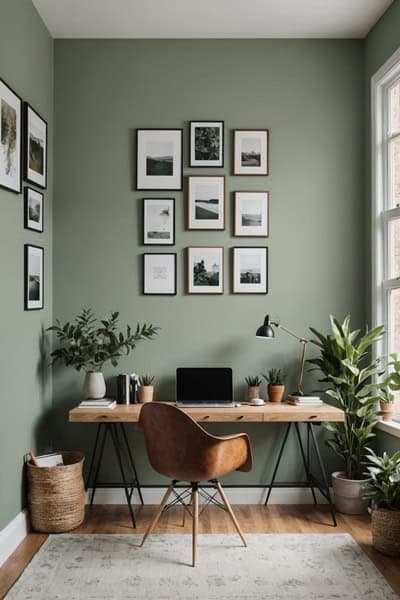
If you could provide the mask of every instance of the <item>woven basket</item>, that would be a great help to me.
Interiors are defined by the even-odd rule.
[[[84,458],[83,454],[79,452],[62,452],[64,465],[52,467],[37,467],[31,463],[27,463],[28,485],[28,498],[32,528],[36,531],[48,533],[57,533],[69,531],[79,526],[84,521],[85,501],[85,494],[84,483],[82,474]]]
[[[386,555],[396,557],[400,557],[400,510],[395,511],[382,508],[371,510],[371,524],[373,545],[377,550]]]

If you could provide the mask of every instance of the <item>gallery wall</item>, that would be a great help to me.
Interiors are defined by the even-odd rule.
[[[30,0],[2,0],[0,7],[0,75],[22,99],[28,101],[49,123],[49,171],[48,186],[45,192],[45,233],[38,233],[24,229],[23,194],[18,195],[0,188],[0,204],[1,208],[0,227],[1,250],[0,255],[1,290],[0,311],[0,376],[1,386],[0,455],[0,530],[21,510],[25,503],[23,479],[23,455],[30,449],[36,452],[47,451],[50,445],[49,432],[45,427],[44,416],[51,403],[50,370],[41,368],[42,340],[42,329],[48,326],[52,319],[52,204],[53,172],[52,148],[53,122],[53,42]],[[45,307],[43,311],[24,312],[24,243],[30,243],[45,247]]]
[[[122,323],[151,322],[162,328],[158,340],[142,343],[130,357],[121,361],[118,371],[156,374],[156,399],[173,400],[175,369],[179,366],[233,366],[237,399],[245,398],[244,376],[281,366],[289,373],[288,388],[293,389],[300,349],[294,340],[282,334],[269,344],[256,339],[254,333],[267,311],[303,336],[311,325],[326,331],[330,312],[341,318],[351,312],[355,327],[365,322],[364,278],[365,252],[364,207],[364,42],[360,40],[139,40],[109,41],[55,40],[55,124],[54,317],[68,320],[84,307],[92,307],[101,314],[119,309]],[[186,231],[186,192],[145,193],[134,191],[135,128],[184,128],[184,174],[226,174],[228,222],[224,232]],[[176,247],[167,249],[178,253],[178,293],[176,297],[151,297],[142,295],[141,253],[158,250],[142,246],[142,197],[176,196]],[[80,399],[83,375],[64,368],[54,369],[53,433],[58,446],[89,449],[94,437],[94,427],[67,424],[67,412]],[[184,248],[194,245],[224,245],[227,288],[223,296],[194,296],[186,294]],[[230,247],[248,245],[269,246],[269,295],[231,295]],[[232,177],[231,132],[233,128],[270,128],[270,175],[266,177]],[[232,234],[232,192],[236,190],[270,190],[270,235],[269,239],[234,238]],[[188,120],[225,120],[225,169],[188,169]],[[241,425],[250,433],[255,453],[255,468],[251,474],[234,474],[226,481],[237,484],[264,482],[271,470],[271,457],[275,454],[282,426]],[[141,479],[146,485],[159,482],[145,456],[141,432],[130,431]],[[281,475],[294,478],[300,469],[297,449],[292,439]],[[116,369],[105,369],[110,393]],[[232,432],[232,425],[211,427],[213,432]],[[315,382],[306,373],[306,390],[315,390]],[[332,455],[325,451],[330,469],[339,465]]]

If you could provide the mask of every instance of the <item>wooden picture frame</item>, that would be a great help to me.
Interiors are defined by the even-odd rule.
[[[269,237],[269,209],[270,191],[236,191],[234,194],[234,236],[239,237]]]
[[[210,120],[212,121],[189,121],[189,167],[194,168],[224,168],[224,121]]]
[[[220,246],[193,246],[187,248],[187,294],[218,294],[222,295],[224,292],[224,248]]]
[[[175,245],[175,198],[143,198],[143,244],[150,246],[170,246]]]
[[[169,296],[177,294],[177,257],[176,253],[143,253],[143,295],[167,295]]]
[[[47,174],[48,152],[48,124],[32,107],[29,103],[25,102],[25,117],[24,121],[25,125],[24,132],[25,139],[24,152],[24,158],[25,180],[30,183],[43,189],[47,189]]]
[[[250,176],[267,176],[269,173],[269,129],[235,129],[233,132],[233,175]]]
[[[42,233],[44,230],[44,194],[30,187],[24,187],[24,228],[30,230]]]
[[[232,250],[233,255],[232,260],[232,292],[235,294],[268,294],[268,247],[241,247],[234,247]]]
[[[22,100],[8,84],[4,80],[0,78],[0,187],[18,194],[22,192]]]
[[[196,175],[187,177],[187,229],[192,230],[225,230],[226,201],[226,194],[225,190],[226,184],[224,175]]]
[[[26,311],[31,310],[40,310],[44,308],[44,248],[30,244],[24,244],[24,308]]]
[[[136,189],[142,191],[181,191],[183,188],[183,128],[172,129],[164,128],[136,129]]]

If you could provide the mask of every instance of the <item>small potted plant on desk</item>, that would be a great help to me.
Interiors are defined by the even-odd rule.
[[[245,379],[246,382],[248,387],[248,391],[247,395],[248,397],[248,401],[250,402],[255,399],[259,399],[260,397],[260,392],[261,378],[257,375],[255,376],[247,376]]]
[[[268,387],[268,393],[269,401],[278,403],[282,401],[284,393],[285,387],[284,383],[285,379],[285,376],[281,369],[273,368],[269,370],[268,374],[263,374],[264,379],[267,381]]]
[[[136,330],[132,331],[131,327],[127,324],[126,333],[116,331],[119,323],[119,312],[112,312],[111,316],[100,319],[96,317],[91,309],[85,309],[73,321],[63,324],[57,319],[56,324],[47,330],[55,332],[59,346],[51,354],[53,365],[59,362],[72,367],[79,371],[84,370],[86,374],[84,385],[84,398],[97,399],[103,398],[106,393],[106,387],[102,370],[105,363],[109,362],[116,367],[121,356],[129,354],[141,340],[150,340],[157,334],[159,328],[152,325],[137,325]]]
[[[139,403],[144,403],[151,402],[153,399],[154,388],[153,384],[156,377],[148,374],[143,376],[139,377],[139,384],[138,393]]]
[[[370,464],[367,468],[370,479],[365,492],[365,498],[372,501],[371,511],[371,524],[373,544],[376,549],[384,554],[396,557],[400,557],[400,450],[390,457],[386,452],[379,458],[371,449],[367,458]]]

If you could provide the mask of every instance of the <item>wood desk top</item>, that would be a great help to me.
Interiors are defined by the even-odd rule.
[[[261,406],[255,406],[243,405],[238,407],[224,408],[211,408],[195,407],[186,408],[183,410],[195,420],[201,422],[330,422],[344,422],[344,414],[341,410],[324,403],[323,405],[311,407],[289,405],[285,403],[267,403]],[[141,404],[118,405],[113,409],[75,408],[69,411],[69,422],[125,422],[137,423],[139,419]]]

